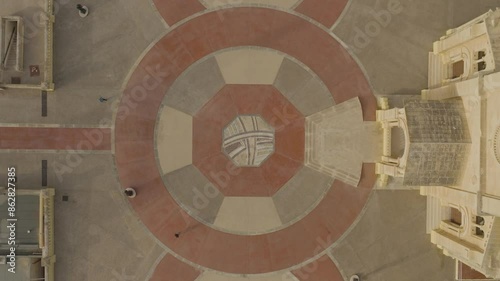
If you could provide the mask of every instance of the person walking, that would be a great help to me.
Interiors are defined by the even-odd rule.
[[[127,197],[132,198],[136,197],[137,194],[134,188],[128,187],[130,188],[126,188],[124,192],[124,193]]]
[[[87,16],[89,14],[89,10],[86,6],[79,4],[77,4],[76,7],[79,13],[79,14],[82,18]]]

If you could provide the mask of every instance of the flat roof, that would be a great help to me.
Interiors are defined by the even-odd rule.
[[[24,195],[22,196],[16,196],[16,209],[15,214],[17,219],[16,226],[16,243],[18,246],[27,245],[38,245],[39,212],[39,196],[33,195]],[[0,247],[6,245],[9,234],[9,229],[7,228],[8,222],[7,223],[8,215],[8,203],[6,195],[0,195]]]

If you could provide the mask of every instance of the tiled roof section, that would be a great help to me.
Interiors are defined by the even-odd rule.
[[[431,100],[410,100],[405,105],[408,126],[411,143],[469,143],[471,142],[463,105],[460,100],[447,100],[443,101]]]
[[[405,172],[404,184],[412,186],[454,185],[460,182],[464,164],[468,154],[468,150],[471,142],[463,105],[460,100],[433,101],[417,100],[410,100],[405,105],[406,114],[410,141],[408,161]]]
[[[404,185],[413,186],[453,185],[458,184],[460,181],[466,158],[469,147],[469,144],[461,143],[410,143],[409,155],[404,178]]]

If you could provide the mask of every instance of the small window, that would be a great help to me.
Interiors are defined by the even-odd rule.
[[[476,216],[476,224],[481,225],[481,226],[484,225],[485,221],[483,217],[479,216]]]
[[[483,58],[484,56],[485,58],[486,52],[484,51],[478,51],[477,54],[477,60],[479,60]]]
[[[462,225],[462,215],[460,211],[458,209],[451,207],[451,215],[450,222],[454,223],[455,225],[460,226]]]
[[[474,235],[481,238],[484,238],[484,233],[482,229],[478,227],[475,227],[475,231]]]
[[[482,71],[482,70],[486,69],[486,62],[482,61],[483,62],[480,62],[476,65],[478,65],[478,71]]]
[[[459,78],[460,76],[464,74],[464,61],[462,60],[455,62],[452,64],[452,68],[451,70],[452,72],[451,79]]]

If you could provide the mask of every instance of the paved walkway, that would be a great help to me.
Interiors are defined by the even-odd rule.
[[[453,280],[453,262],[434,249],[425,231],[425,198],[416,193],[375,191],[373,163],[373,146],[369,145],[372,135],[363,131],[372,128],[376,108],[374,95],[415,94],[426,85],[426,57],[434,41],[447,31],[499,4],[498,0],[379,0],[156,0],[146,1],[118,0],[87,0],[92,14],[82,20],[72,5],[60,0],[55,25],[55,92],[47,94],[47,117],[41,117],[40,94],[27,91],[2,91],[0,118],[0,170],[16,165],[20,189],[40,186],[44,181],[56,189],[57,280],[99,280],[296,281],[347,280],[351,274],[361,274],[364,280],[418,280],[423,275],[430,281]],[[327,115],[330,131],[322,138],[308,138],[308,126]],[[318,163],[329,164],[335,173],[324,173],[304,158],[313,154]],[[131,201],[123,195],[122,189],[131,186],[138,189],[138,196]],[[310,147],[332,147],[324,158]],[[345,127],[356,123],[350,134],[344,136]],[[365,157],[346,157],[353,150]],[[110,98],[108,103],[98,103],[99,96]],[[354,103],[357,110],[345,109]]]
[[[304,164],[304,114],[309,115],[326,108],[317,100],[324,100],[331,105],[338,104],[355,97],[360,99],[365,120],[374,120],[375,100],[363,72],[343,47],[323,28],[301,15],[268,8],[241,7],[200,13],[172,29],[148,51],[133,72],[125,89],[116,124],[116,162],[122,187],[134,186],[139,195],[129,202],[147,228],[171,250],[158,265],[152,280],[178,280],[163,274],[174,268],[176,279],[194,280],[207,269],[234,274],[256,274],[280,271],[290,272],[300,280],[315,280],[319,278],[342,280],[340,273],[325,251],[348,230],[361,212],[375,182],[374,164],[364,164],[359,185],[355,187],[334,179],[304,207],[303,212],[286,220],[286,212],[276,210],[292,209],[294,203],[315,193],[305,189],[297,189],[285,203],[276,198],[267,205],[259,197],[273,196],[293,178]],[[274,154],[258,167],[236,167],[222,150],[222,132],[235,117],[249,115],[260,116],[275,129]],[[176,132],[192,124],[193,132],[170,144],[186,150],[193,156],[174,169],[168,163],[159,168],[157,163],[177,162],[173,154],[158,153]],[[201,8],[195,1],[188,2],[176,16],[165,12],[179,7],[176,1],[161,1],[156,5],[168,24],[180,21],[179,16],[194,14]],[[324,14],[311,6],[310,1],[303,1],[298,8],[326,23],[330,23],[341,13]],[[290,92],[299,86],[301,75],[309,82],[324,87],[324,91],[305,92],[308,96]],[[163,126],[163,112],[184,121],[178,128]],[[301,172],[295,180],[312,189],[320,188]],[[205,83],[191,82],[203,79],[200,73],[213,77]],[[154,129],[162,126],[162,138],[158,139]],[[230,213],[241,213],[239,225]],[[313,102],[305,108],[298,99]],[[127,101],[136,101],[134,108],[127,106]],[[192,152],[184,144],[192,141]],[[326,99],[321,93],[332,96]],[[324,1],[331,6],[334,1]],[[268,221],[273,216],[278,219]]]
[[[111,150],[111,130],[108,128],[76,128],[46,127],[0,127],[0,149],[17,150],[73,150],[78,151],[107,150]]]

